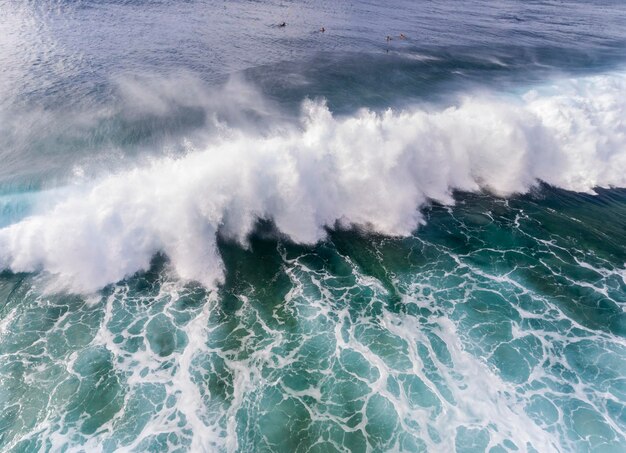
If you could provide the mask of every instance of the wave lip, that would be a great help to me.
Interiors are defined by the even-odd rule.
[[[326,226],[357,225],[387,235],[409,235],[424,221],[419,209],[431,200],[453,204],[453,190],[474,191],[486,189],[503,196],[527,191],[540,181],[568,190],[591,192],[596,187],[626,187],[626,73],[615,73],[562,81],[516,96],[481,92],[465,96],[453,107],[437,110],[424,108],[376,113],[365,109],[350,117],[335,118],[323,102],[304,101],[300,126],[269,135],[232,130],[206,148],[190,150],[183,158],[162,158],[147,166],[127,170],[69,190],[28,218],[0,229],[0,267],[17,272],[43,271],[55,275],[72,291],[91,292],[148,268],[154,253],[164,252],[181,278],[195,280],[211,287],[222,280],[224,271],[215,240],[218,233],[243,243],[259,218],[271,219],[280,231],[296,242],[313,243],[324,238]]]

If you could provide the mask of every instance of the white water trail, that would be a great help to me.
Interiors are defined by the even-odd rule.
[[[259,218],[271,219],[282,233],[299,243],[313,243],[324,238],[326,226],[357,225],[386,235],[408,235],[424,221],[419,209],[431,200],[453,204],[453,190],[474,191],[486,189],[502,196],[527,191],[540,180],[565,189],[590,192],[595,187],[626,186],[626,73],[615,73],[561,81],[517,96],[480,93],[465,96],[457,105],[443,109],[425,108],[379,113],[363,110],[350,117],[334,117],[323,102],[304,101],[300,127],[282,128],[282,133],[260,134],[231,129],[203,149],[192,149],[182,158],[158,158],[151,165],[135,168],[68,189],[59,198],[42,203],[35,214],[0,230],[0,268],[20,272],[44,271],[57,277],[71,291],[90,292],[148,268],[155,252],[166,253],[180,278],[196,280],[210,287],[223,279],[223,268],[216,241],[217,232],[244,243]]]

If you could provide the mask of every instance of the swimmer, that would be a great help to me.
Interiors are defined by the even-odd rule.
[[[325,27],[321,27],[319,31],[322,33],[326,32],[325,31]]]
[[[286,22],[281,22],[283,23],[278,24],[278,27],[284,27],[286,26]]]
[[[403,34],[401,33],[399,36],[399,37],[401,40],[405,40],[408,38]]]

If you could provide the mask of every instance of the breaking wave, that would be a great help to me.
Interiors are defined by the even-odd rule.
[[[150,267],[151,258],[160,251],[169,257],[172,267],[181,278],[198,281],[210,287],[222,281],[224,271],[217,247],[218,234],[245,244],[258,219],[270,219],[279,231],[298,243],[312,243],[324,239],[326,227],[355,226],[386,235],[410,235],[424,220],[419,208],[432,201],[452,204],[454,190],[471,191],[487,190],[502,196],[527,191],[540,181],[568,190],[590,192],[596,187],[625,187],[626,181],[626,74],[616,73],[558,81],[520,94],[474,93],[466,95],[451,107],[420,106],[410,110],[377,112],[363,110],[350,117],[334,117],[323,101],[304,101],[299,125],[280,127],[280,132],[260,133],[226,127],[204,147],[191,146],[183,157],[160,157],[151,163],[72,186],[40,201],[34,213],[0,230],[0,268],[18,272],[46,271],[71,291],[90,292]]]

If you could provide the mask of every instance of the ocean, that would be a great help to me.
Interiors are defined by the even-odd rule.
[[[626,2],[615,0],[386,1],[274,0],[0,0],[0,452],[624,452],[626,445]]]

